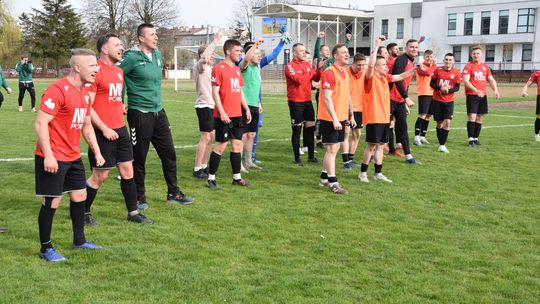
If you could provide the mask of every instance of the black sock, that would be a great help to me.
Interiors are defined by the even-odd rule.
[[[314,140],[315,126],[311,127],[304,127],[303,132],[303,141],[304,145],[308,148],[308,156],[310,159],[314,158],[314,152],[315,142]]]
[[[136,185],[133,178],[130,179],[121,179],[120,184],[123,195],[128,213],[132,212],[137,210],[137,192]]]
[[[328,180],[328,176],[327,172],[321,172],[320,179]]]
[[[86,184],[87,198],[85,204],[85,211],[86,213],[90,213],[91,211],[91,207],[94,201],[97,194],[98,189],[92,188],[88,183]]]
[[[300,159],[300,154],[299,150],[300,146],[300,136],[302,129],[302,127],[300,126],[293,126],[292,128],[292,132],[291,141],[294,155],[295,159],[296,160]]]
[[[445,145],[448,137],[449,131],[450,130],[442,129],[442,128],[440,129],[441,135],[441,140],[439,141],[441,145]]]
[[[474,138],[475,130],[475,122],[469,121],[467,121],[467,129],[468,137],[470,138]]]
[[[422,118],[418,117],[415,124],[415,136],[419,136],[421,133],[423,126],[423,124],[424,120]]]
[[[423,120],[422,125],[422,129],[420,135],[420,136],[425,137],[429,126],[429,122],[431,121],[427,120]]]
[[[367,172],[368,168],[368,164],[366,164],[362,163],[361,166],[361,172]]]
[[[442,142],[442,138],[441,131],[442,129],[437,127],[436,129],[436,133],[438,141],[440,145],[444,145],[443,140]]]
[[[535,134],[540,134],[540,118],[536,118],[535,123]]]
[[[38,222],[39,232],[41,247],[41,252],[43,252],[48,248],[53,248],[51,240],[51,236],[52,226],[54,215],[56,210],[51,207],[53,197],[45,197],[45,203],[41,205],[41,207],[38,218]]]
[[[336,176],[328,176],[328,182],[330,183],[334,183],[338,182],[338,180]]]
[[[70,215],[72,220],[73,236],[73,245],[81,245],[86,242],[85,237],[84,231],[85,205],[84,201],[78,202],[70,201]]]
[[[211,154],[209,161],[209,174],[214,175],[215,175],[218,170],[221,158],[221,155],[220,155],[213,151]]]
[[[389,128],[389,143],[388,141],[389,152],[394,152],[396,151],[395,147],[394,138],[394,128]]]
[[[354,159],[355,154],[353,154],[349,153],[349,160],[351,161],[355,160]]]
[[[474,136],[472,137],[477,138],[481,135],[480,134],[482,126],[482,124],[480,123],[475,123],[475,129]]]
[[[382,164],[375,164],[375,171],[376,175],[378,173],[382,173]]]
[[[232,169],[233,174],[239,174],[241,171],[241,153],[237,152],[230,152],[230,161]]]
[[[347,153],[342,153],[341,156],[342,154],[342,159],[343,163],[348,163],[349,161],[349,154]]]

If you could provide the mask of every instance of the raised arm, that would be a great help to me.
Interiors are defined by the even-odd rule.
[[[199,72],[202,72],[207,64],[208,64],[209,58],[214,54],[216,46],[221,40],[222,36],[220,32],[218,32],[214,34],[214,38],[212,42],[208,45],[203,53],[202,53],[197,65]]]
[[[249,50],[245,55],[244,59],[240,62],[239,67],[242,70],[246,69],[247,67],[250,63],[253,56],[258,48],[264,41],[264,39],[263,38],[259,38],[257,41]]]
[[[377,51],[382,44],[382,42],[386,39],[385,36],[380,36],[375,40],[374,50],[371,54],[369,60],[367,69],[365,73],[365,79],[369,79],[373,76],[374,70],[375,65],[377,60]]]
[[[279,55],[285,44],[285,41],[281,40],[280,41],[274,50],[268,55],[262,58],[260,64],[260,68],[262,68],[269,64],[271,62]]]

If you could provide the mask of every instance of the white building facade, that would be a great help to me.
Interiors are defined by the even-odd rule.
[[[432,49],[436,54],[437,58],[440,62],[444,54],[450,52],[455,54],[458,67],[463,66],[469,59],[469,53],[472,46],[480,45],[484,48],[485,60],[495,71],[540,69],[540,25],[537,21],[540,8],[540,1],[476,0],[426,0],[422,2],[375,6],[373,24],[374,35],[386,34],[389,41],[395,42],[402,47],[409,38],[418,38],[422,35],[426,37],[426,41],[421,45],[421,50]]]

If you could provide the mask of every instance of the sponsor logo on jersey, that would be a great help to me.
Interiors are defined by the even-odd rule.
[[[232,78],[230,79],[231,83],[231,92],[235,93],[239,93],[241,92],[240,79],[238,78]]]
[[[70,129],[75,129],[79,130],[82,129],[86,114],[86,108],[75,108],[74,111],[74,113],[71,125],[70,124]]]
[[[109,83],[109,99],[108,97],[109,102],[121,102],[122,100],[122,94],[123,84],[121,83]]]
[[[44,101],[44,105],[48,108],[52,110],[55,108],[55,103],[51,100],[53,99],[49,98],[48,99]]]
[[[485,81],[486,79],[483,72],[476,72],[475,70],[474,75],[474,79],[480,81]]]
[[[449,87],[450,85],[450,81],[448,80],[440,79],[440,83],[439,86],[442,87],[446,87],[444,86]],[[451,76],[453,76],[452,74]]]

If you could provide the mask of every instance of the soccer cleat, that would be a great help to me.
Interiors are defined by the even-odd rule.
[[[75,249],[81,249],[94,250],[98,250],[103,248],[103,247],[87,241],[86,242],[80,245],[76,245],[74,244],[71,246]]]
[[[374,179],[379,181],[383,181],[388,183],[392,183],[392,180],[389,179],[381,173],[377,173],[374,175]]]
[[[540,134],[535,134],[535,140],[536,142],[540,142]]]
[[[361,164],[358,163],[354,161],[351,161],[350,163],[353,168],[356,167],[361,167]]]
[[[360,172],[358,176],[358,178],[359,178],[361,182],[368,183],[369,181],[368,177],[366,172]]]
[[[221,186],[215,181],[217,180],[207,180],[207,182],[206,187],[213,190],[217,190],[221,189]]]
[[[172,194],[167,194],[167,202],[169,203],[183,205],[188,205],[193,203],[194,201],[195,200],[191,197],[187,196],[183,193],[180,191],[176,192],[178,193]]]
[[[422,145],[428,145],[431,143],[424,137],[420,137],[420,141]]]
[[[343,166],[343,170],[350,171],[352,171],[352,166],[350,162],[346,162],[348,163],[344,163]]]
[[[414,140],[413,144],[417,146],[422,146],[423,144],[420,138],[419,137],[415,137]]]
[[[481,145],[481,144],[478,139],[476,139],[474,140],[475,144],[475,145],[479,146],[477,145]]]
[[[41,258],[49,262],[59,262],[66,261],[67,259],[59,253],[57,252],[55,248],[48,248],[44,251],[46,252],[40,252],[39,255]]]
[[[395,152],[389,152],[388,155],[391,155],[396,156],[402,158],[403,158],[406,156],[404,155],[398,151],[393,151]]]
[[[334,183],[334,184],[330,186],[330,189],[333,193],[338,194],[348,194],[348,191],[341,187],[340,187],[339,183]]]
[[[96,220],[95,220],[91,214],[92,213],[85,213],[85,219],[84,217],[85,222],[85,226],[96,226],[98,225]]]
[[[406,159],[405,162],[409,164],[416,164],[420,165],[421,163],[414,158],[409,158],[411,159]]]
[[[261,169],[263,168],[259,166],[252,162],[245,162],[244,165],[246,169]]]
[[[309,157],[308,162],[314,163],[318,163],[319,162],[317,158],[315,157],[311,158],[310,159]]]
[[[209,168],[208,167],[204,167],[206,168],[202,169],[208,176],[209,173]]]
[[[445,153],[449,153],[449,152],[445,145],[440,145],[438,149],[439,152]]]
[[[476,146],[476,144],[474,140],[470,140],[469,143],[468,147],[469,146],[471,148],[477,147]]]
[[[145,201],[140,201],[136,204],[138,204],[138,210],[142,210],[144,211],[150,208],[149,207],[149,206],[147,202]]]
[[[329,187],[330,185],[331,184],[327,181],[329,180],[324,181],[320,180],[319,182],[319,186],[324,187]]]
[[[208,174],[203,170],[205,169],[200,169],[196,171],[193,171],[193,177],[199,179],[204,179],[208,177]]]
[[[296,165],[300,167],[303,166],[303,163],[301,159],[295,159],[295,161],[294,161]]]
[[[252,184],[247,181],[243,179],[233,179],[232,184],[233,185],[246,187],[250,187],[251,185]]]
[[[127,220],[132,222],[139,223],[153,224],[154,222],[142,214],[134,214],[136,215],[131,215],[133,216],[128,215]]]

